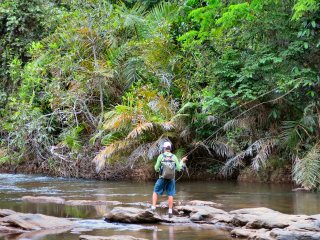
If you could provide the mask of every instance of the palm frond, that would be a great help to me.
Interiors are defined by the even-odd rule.
[[[187,125],[187,124],[190,120],[191,115],[189,114],[177,114],[175,115],[171,118],[171,120],[172,124],[177,128],[182,128]]]
[[[170,141],[166,136],[165,138],[162,134],[162,136],[159,137],[161,138],[159,138],[154,142],[150,144],[147,156],[148,156],[148,159],[151,160],[157,156],[157,155],[161,153],[163,144],[165,142]]]
[[[200,141],[198,142],[197,142],[193,145],[196,145],[194,146],[198,148],[199,147],[205,149],[210,156],[213,156],[212,153],[207,145]]]
[[[111,132],[105,135],[101,138],[101,143],[104,145],[108,145],[118,140],[123,137],[124,133],[123,131],[114,131],[112,132]]]
[[[182,106],[177,113],[179,114],[190,113],[190,111],[195,111],[193,110],[199,106],[199,104],[197,103],[192,102],[188,102]]]
[[[184,130],[181,131],[179,135],[180,138],[186,142],[191,142],[192,139],[191,138],[192,133],[189,127],[185,127]]]
[[[298,121],[284,121],[282,127],[282,132],[280,136],[280,139],[291,149],[296,149],[303,141],[303,136],[300,129],[300,122]]]
[[[136,142],[131,140],[131,141],[120,140],[110,144],[102,149],[93,160],[96,166],[96,171],[99,172],[103,169],[106,163],[106,161],[114,155],[122,151],[124,152],[125,151],[133,147],[136,143]]]
[[[223,127],[225,131],[233,130],[237,128],[246,129],[250,130],[250,129],[254,128],[255,124],[255,118],[253,117],[244,117],[246,118],[234,119],[230,120],[226,123],[225,123]]]
[[[302,186],[307,189],[311,190],[312,189],[316,189],[320,184],[320,143],[317,143],[317,144],[313,146],[305,156],[301,159],[297,156],[296,156],[294,160],[293,173],[293,178],[296,183]]]
[[[245,152],[241,152],[241,153],[232,158],[228,160],[227,161],[224,165],[221,170],[222,175],[227,177],[228,176],[232,175],[236,169],[240,169],[239,168],[244,166],[245,164],[243,160],[244,160],[245,156]]]
[[[308,105],[304,110],[303,116],[301,120],[301,122],[305,127],[308,131],[312,132],[316,130],[315,129],[317,125],[317,121],[316,106],[313,102],[312,104]]]
[[[162,130],[165,131],[171,131],[175,129],[175,127],[173,123],[169,121],[170,122],[159,123],[161,124],[159,124]]]
[[[147,123],[142,123],[137,125],[127,136],[126,139],[135,139],[146,131],[150,131],[154,129],[155,127],[155,125],[154,124],[150,122],[145,122]]]
[[[267,161],[272,153],[277,142],[275,139],[268,139],[266,140],[259,140],[254,143],[254,148],[256,149],[255,151],[257,152],[255,156],[251,161],[251,166],[253,170],[258,171],[261,167],[265,167],[267,162]],[[253,148],[252,146],[251,150]]]
[[[159,24],[165,20],[170,19],[176,14],[177,14],[177,7],[171,3],[169,2],[162,2],[153,8],[148,16],[150,20],[153,20],[151,21]]]
[[[141,61],[139,58],[130,58],[125,62],[123,70],[123,74],[125,78],[125,80],[126,88],[127,88],[132,85],[131,84],[139,79],[138,68]]]
[[[232,148],[227,144],[223,142],[219,141],[207,141],[206,143],[211,149],[212,147],[213,152],[214,152],[219,156],[225,159],[228,159],[234,156],[234,152]]]
[[[145,144],[142,144],[137,148],[133,151],[132,152],[129,156],[127,160],[127,163],[130,167],[132,169],[136,161],[140,159],[141,158],[147,159],[148,155],[148,149],[149,149],[151,144],[149,143]]]
[[[213,123],[218,121],[218,118],[217,117],[213,115],[209,115],[208,117],[207,115],[206,122],[209,123]]]
[[[127,28],[130,28],[136,25],[143,24],[145,20],[143,17],[145,15],[146,11],[146,7],[142,4],[136,3],[133,7],[129,8],[128,9],[124,3],[117,5],[117,10],[120,16],[123,21],[123,26]]]
[[[114,108],[116,109],[105,114],[105,119],[104,128],[106,130],[112,130],[112,131],[128,127],[129,123],[130,125],[134,117],[132,108],[123,105],[119,105]]]
[[[278,142],[274,139],[259,139],[249,146],[246,150],[241,152],[235,156],[231,158],[226,162],[221,171],[223,175],[227,176],[232,174],[238,167],[241,167],[245,165],[244,159],[252,158],[251,159],[251,167],[254,171],[258,171],[261,167],[265,166],[267,161],[272,153],[277,143]]]

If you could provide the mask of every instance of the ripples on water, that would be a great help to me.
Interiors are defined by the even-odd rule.
[[[62,197],[67,200],[84,199],[88,200],[119,201],[126,203],[149,203],[153,187],[153,182],[140,183],[124,182],[113,182],[57,178],[18,174],[14,175],[8,174],[0,174],[0,208],[8,208],[19,212],[38,213],[61,217],[77,218],[78,227],[71,232],[38,238],[35,239],[79,239],[78,235],[82,233],[96,235],[110,235],[125,234],[154,240],[163,239],[177,240],[182,239],[231,239],[225,232],[213,229],[212,226],[181,226],[161,225],[157,227],[148,225],[140,225],[114,224],[103,222],[102,217],[106,212],[111,210],[112,206],[70,206],[51,204],[37,204],[22,202],[20,198],[27,195],[40,196],[51,196]],[[223,203],[224,209],[229,210],[248,207],[266,207],[286,213],[303,214],[320,214],[320,193],[292,192],[292,185],[248,184],[242,184],[231,182],[178,182],[176,200],[208,200]],[[165,197],[159,199],[164,202]]]

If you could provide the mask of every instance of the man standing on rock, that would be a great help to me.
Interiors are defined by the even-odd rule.
[[[187,157],[182,158],[180,162],[175,155],[171,153],[172,147],[171,142],[164,142],[163,147],[163,153],[158,156],[157,161],[155,166],[155,170],[160,173],[159,178],[155,184],[152,199],[152,204],[151,211],[155,212],[158,195],[162,195],[165,190],[168,196],[168,204],[169,208],[168,213],[169,219],[174,215],[172,210],[173,206],[173,197],[176,193],[175,184],[175,170],[180,171],[184,163],[187,159]]]

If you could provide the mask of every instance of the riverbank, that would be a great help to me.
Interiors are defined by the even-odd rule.
[[[39,163],[38,161],[26,161],[16,164],[0,164],[0,173],[9,173],[14,174],[18,173],[27,174],[41,174],[49,176],[58,177],[76,178],[102,180],[121,181],[127,180],[138,181],[151,181],[157,179],[158,175],[154,170],[154,163],[150,162],[133,166],[132,168],[123,166],[119,164],[111,165],[107,167],[98,173],[96,171],[95,165],[90,162],[80,161],[77,163],[60,162],[59,166],[51,166],[46,162]],[[177,173],[176,178],[183,181],[186,180],[203,181],[226,180],[231,180],[239,182],[274,183],[284,183],[293,184],[290,165],[286,165],[279,168],[268,167],[257,172],[248,167],[240,170],[238,174],[228,178],[223,177],[217,172],[211,172],[204,168],[194,167],[198,170],[193,169],[194,165],[191,161],[188,172]]]

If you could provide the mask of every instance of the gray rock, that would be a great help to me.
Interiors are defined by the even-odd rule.
[[[156,223],[161,221],[162,220],[160,216],[159,215],[148,210],[131,207],[115,207],[111,212],[107,213],[104,217],[106,221],[114,222],[129,223]]]
[[[176,210],[190,215],[190,220],[194,222],[211,222],[216,219],[216,222],[231,222],[232,218],[233,217],[226,212],[226,211],[208,206],[203,206],[205,205],[199,206],[191,205],[188,205],[184,206],[180,206],[176,207]]]
[[[181,224],[192,223],[189,217],[184,217],[172,215],[174,216],[172,218],[168,218],[168,216],[166,216],[162,217],[161,222],[172,223]]]
[[[264,240],[268,240],[272,238],[270,236],[268,230],[264,229],[254,230],[255,229],[237,228],[231,231],[231,235],[234,237],[240,238],[255,239]]]
[[[4,217],[10,215],[17,213],[16,212],[12,210],[8,209],[0,209],[0,217]]]
[[[49,216],[44,215],[40,214],[29,214],[19,213],[15,213],[11,215],[9,215],[0,219],[0,225],[4,225],[10,227],[17,228],[25,230],[29,230],[54,229],[68,227],[73,225],[74,224],[70,221],[66,219]]]
[[[84,235],[80,235],[80,240],[146,240],[148,239],[141,238],[137,238],[127,235],[122,235],[106,236],[98,236]]]
[[[54,229],[46,229],[34,231],[26,232],[19,235],[18,239],[24,240],[31,239],[44,239],[46,236],[51,235],[55,235],[70,231],[72,227],[73,226],[69,226],[67,227],[60,228]]]
[[[248,208],[244,209],[236,210],[229,213],[233,215],[232,223],[236,226],[242,226],[246,225],[247,228],[257,229],[264,228],[270,229],[277,228],[283,228],[287,227],[295,222],[302,220],[304,220],[309,216],[301,215],[293,215],[285,214],[266,208]]]
[[[318,220],[313,220],[307,219],[309,220],[302,220],[295,222],[291,224],[286,229],[286,230],[297,231],[307,231],[320,232],[320,221]]]
[[[4,226],[0,226],[0,233],[13,234],[19,234],[27,232],[24,230],[12,227]]]
[[[39,196],[23,196],[22,199],[22,201],[30,202],[35,203],[47,203],[64,204],[65,202],[65,200],[63,198],[57,197]]]
[[[319,240],[320,238],[320,234],[319,232],[301,231],[294,231],[283,229],[273,229],[272,231],[271,229],[270,235],[273,239],[280,240]]]
[[[307,218],[307,219],[316,220],[320,221],[320,214],[315,214],[317,215],[312,215]]]

